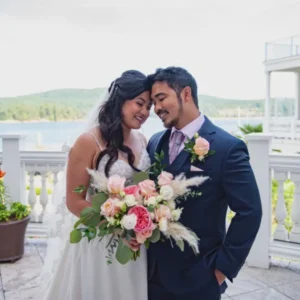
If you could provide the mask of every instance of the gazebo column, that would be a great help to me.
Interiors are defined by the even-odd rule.
[[[271,104],[270,106],[271,99],[270,94],[271,96],[271,72],[267,71],[266,74],[266,91],[265,108],[265,118],[263,127],[263,131],[267,133],[268,132],[269,132],[270,114]]]
[[[296,90],[295,93],[295,118],[296,120],[300,120],[300,72],[296,72],[295,75],[296,80],[295,85]]]

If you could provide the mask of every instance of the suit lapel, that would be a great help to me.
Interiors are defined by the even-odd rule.
[[[155,153],[160,153],[162,150],[164,153],[164,158],[162,162],[163,164],[168,166],[169,164],[169,140],[171,132],[171,131],[172,130],[168,129],[160,136],[155,147]]]

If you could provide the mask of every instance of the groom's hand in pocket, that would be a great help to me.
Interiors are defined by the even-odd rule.
[[[223,273],[216,269],[215,272],[215,276],[218,282],[219,286],[221,286],[224,281],[225,281],[226,277]]]

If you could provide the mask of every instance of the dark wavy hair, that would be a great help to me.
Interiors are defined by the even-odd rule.
[[[188,85],[191,89],[192,96],[195,106],[199,108],[198,104],[197,85],[195,78],[185,69],[180,67],[168,67],[164,69],[162,68],[157,69],[155,73],[148,76],[149,81],[151,86],[156,82],[166,82],[170,88],[172,88],[176,93],[179,100],[180,98],[180,94],[183,89]]]
[[[125,102],[133,99],[142,93],[151,89],[148,79],[143,73],[135,70],[130,70],[123,73],[121,76],[111,83],[109,90],[109,98],[102,106],[99,113],[98,118],[99,129],[103,140],[105,140],[107,144],[105,149],[101,152],[97,159],[97,167],[104,155],[108,154],[109,158],[105,168],[105,173],[108,178],[110,169],[114,163],[118,160],[118,151],[120,150],[128,155],[128,163],[134,170],[139,171],[134,165],[135,156],[130,148],[124,144],[124,139],[122,123],[123,117],[122,112],[122,108]]]

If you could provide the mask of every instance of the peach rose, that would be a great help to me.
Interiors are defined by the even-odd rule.
[[[206,139],[199,137],[195,140],[195,144],[193,148],[193,149],[196,155],[197,155],[202,158],[206,155],[208,154],[210,148],[210,144],[209,143]]]
[[[153,232],[153,230],[151,229],[147,230],[146,230],[142,232],[136,232],[136,239],[138,243],[143,244],[144,244],[145,241],[152,236]]]
[[[121,209],[118,205],[118,203],[121,201],[118,199],[114,198],[110,198],[106,200],[101,207],[101,214],[105,216],[106,217],[112,217],[118,213]]]
[[[141,194],[144,196],[150,196],[156,193],[155,182],[151,180],[147,179],[139,183],[139,186],[141,190]]]
[[[151,216],[148,210],[143,206],[138,205],[136,206],[135,206],[128,211],[128,215],[133,214],[135,214],[137,218],[137,222],[135,228],[134,226],[134,231],[137,232],[141,232],[152,229],[153,225],[153,223],[151,219]]]
[[[108,191],[113,194],[118,194],[122,191],[124,190],[124,186],[125,186],[126,179],[121,177],[118,175],[114,175],[110,177],[109,176],[108,183]]]
[[[156,209],[155,210],[155,218],[156,222],[160,222],[161,219],[170,219],[171,217],[171,211],[169,207],[165,205],[161,205]]]
[[[160,175],[158,177],[158,184],[161,186],[166,185],[170,185],[170,184],[173,179],[173,175],[170,173],[163,171],[162,171]]]

